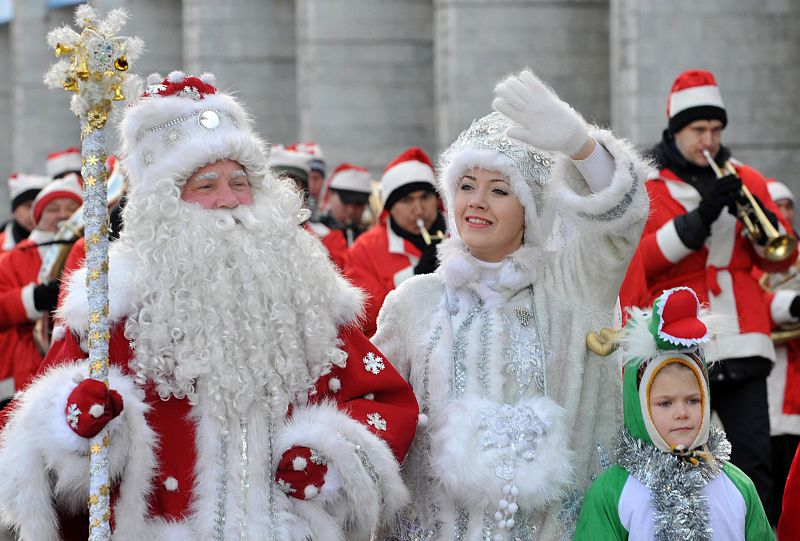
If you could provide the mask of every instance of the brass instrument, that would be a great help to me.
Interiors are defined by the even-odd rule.
[[[800,292],[800,260],[786,271],[779,273],[764,273],[759,280],[759,285],[767,292],[772,293],[780,289],[786,289]],[[781,346],[795,339],[800,338],[800,322],[782,325],[777,329],[771,332],[771,338],[775,346]]]
[[[767,239],[764,247],[766,260],[774,262],[784,261],[792,256],[797,245],[797,238],[786,234],[781,234],[769,220],[761,206],[746,186],[742,184],[741,193],[747,201],[746,203],[737,203],[737,216],[744,226],[748,236],[754,242],[763,237]],[[716,163],[708,150],[704,149],[703,154],[716,175],[718,179],[726,175]],[[725,171],[739,178],[736,170],[729,161],[724,164]]]
[[[420,233],[426,245],[430,246],[435,238],[438,242],[444,239],[444,234],[442,231],[438,231],[432,235],[430,233],[426,228],[422,219],[418,218],[416,221],[416,225],[418,226]]]

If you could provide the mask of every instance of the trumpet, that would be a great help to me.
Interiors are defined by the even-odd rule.
[[[426,228],[423,219],[419,218],[415,221],[419,229],[424,242],[428,246],[432,244],[434,238],[439,242],[444,238],[444,234],[442,231],[438,231],[432,235],[430,233]]]
[[[797,239],[789,235],[781,234],[770,221],[761,206],[746,186],[742,183],[741,190],[741,195],[746,199],[746,203],[737,203],[737,216],[744,226],[751,241],[756,242],[763,237],[767,239],[764,247],[766,260],[773,262],[784,261],[793,255],[797,244]],[[718,179],[726,174],[716,163],[708,150],[704,149],[703,154]],[[732,174],[738,178],[738,173],[729,161],[724,164],[725,172]]]

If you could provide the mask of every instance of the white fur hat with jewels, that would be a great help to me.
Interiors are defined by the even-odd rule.
[[[126,111],[120,126],[123,160],[130,182],[130,197],[151,193],[163,178],[180,185],[198,168],[222,159],[230,159],[238,162],[244,167],[251,185],[258,186],[262,183],[267,171],[266,165],[268,146],[254,131],[252,119],[232,96],[217,91],[213,74],[204,74],[199,77],[188,76],[181,71],[174,71],[164,78],[157,74],[150,75],[146,90],[138,102]]]
[[[525,209],[525,223],[526,231],[524,244],[528,246],[543,245],[549,233],[554,213],[545,204],[544,198],[545,186],[550,182],[553,160],[550,154],[508,138],[505,133],[511,122],[499,113],[493,112],[473,122],[442,155],[439,166],[439,192],[444,197],[448,214],[448,228],[452,236],[458,236],[455,221],[454,202],[458,181],[467,170],[473,167],[499,172],[508,178],[513,192]]]

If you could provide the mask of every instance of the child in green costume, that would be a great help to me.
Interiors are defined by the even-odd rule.
[[[701,316],[699,303],[692,289],[681,287],[663,292],[650,310],[634,310],[627,324],[622,342],[626,361],[623,378],[624,427],[618,439],[617,463],[598,477],[587,492],[573,540],[726,540],[773,540],[773,535],[752,481],[729,461],[730,446],[722,430],[710,424],[709,390],[707,370],[701,345],[709,341],[710,333]]]

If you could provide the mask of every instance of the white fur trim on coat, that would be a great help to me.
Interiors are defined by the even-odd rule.
[[[56,507],[75,512],[84,509],[89,495],[89,439],[80,437],[68,426],[65,411],[68,396],[76,385],[73,378],[76,372],[88,376],[87,362],[76,361],[52,368],[38,378],[18,397],[8,422],[0,437],[0,513],[3,523],[18,530],[22,541],[59,541]],[[143,394],[130,377],[125,376],[114,366],[109,371],[109,387],[119,392],[123,399],[124,411],[108,425],[111,444],[109,451],[110,471],[113,479],[123,479],[116,507],[117,527],[123,529],[143,520],[147,512],[147,497],[150,482],[155,470],[155,435],[146,423],[144,415],[147,407],[143,400]]]
[[[310,447],[320,452],[337,471],[341,484],[340,497],[327,507],[328,512],[334,515],[340,525],[349,527],[349,534],[355,538],[368,538],[371,531],[383,520],[389,519],[407,502],[408,494],[400,476],[399,466],[392,452],[384,441],[371,433],[365,426],[351,418],[332,404],[324,403],[296,409],[288,422],[279,432],[276,439],[276,464],[284,451],[295,445]],[[307,515],[306,507],[319,505],[313,500],[306,502],[296,499],[294,506],[300,514]],[[377,485],[372,478],[376,474]]]
[[[498,460],[505,454],[515,455],[510,449],[484,448],[491,419],[485,418],[488,412],[503,405],[488,400],[473,398],[453,401],[445,405],[437,419],[430,421],[432,473],[452,499],[462,500],[470,508],[496,507],[498,500],[502,498],[502,486],[508,482],[495,474]],[[565,424],[565,411],[550,398],[539,396],[521,401],[515,407],[530,407],[547,427],[545,436],[537,441],[534,458],[529,461],[516,456],[516,470],[513,481],[519,490],[517,501],[520,508],[529,510],[541,507],[561,497],[573,474],[572,464],[573,454],[569,449],[568,428]]]
[[[546,198],[554,199],[560,212],[569,220],[579,223],[589,223],[598,236],[607,230],[620,231],[642,220],[647,215],[648,206],[635,203],[648,197],[644,184],[650,166],[638,154],[632,144],[625,140],[616,138],[610,131],[593,128],[589,134],[614,157],[614,172],[610,183],[607,188],[597,193],[592,193],[585,180],[571,160],[564,156],[558,156],[553,169],[553,182],[546,187]],[[629,208],[635,212],[628,212]]]

